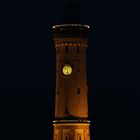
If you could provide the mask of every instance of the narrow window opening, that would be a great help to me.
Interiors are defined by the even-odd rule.
[[[68,46],[66,46],[66,48],[65,52],[68,53]]]
[[[80,51],[79,45],[77,48],[77,53],[81,52]]]
[[[65,140],[68,140],[68,137],[66,135]]]
[[[68,108],[66,106],[65,110],[65,114],[68,114]]]
[[[79,140],[81,140],[81,136],[80,135]]]
[[[78,86],[77,91],[77,95],[80,95],[80,88]]]
[[[57,89],[57,94],[58,96],[59,92]]]

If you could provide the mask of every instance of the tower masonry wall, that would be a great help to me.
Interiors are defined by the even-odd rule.
[[[88,120],[88,97],[87,72],[86,53],[88,46],[88,36],[89,26],[85,25],[77,24],[69,24],[65,25],[57,25],[53,27],[54,29],[54,39],[56,51],[56,82],[55,105],[55,120],[53,126],[54,124],[54,140],[90,140],[89,127],[90,123]]]

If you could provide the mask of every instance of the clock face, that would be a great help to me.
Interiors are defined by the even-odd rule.
[[[69,65],[65,65],[62,69],[63,74],[67,76],[71,74],[72,72],[72,67]]]

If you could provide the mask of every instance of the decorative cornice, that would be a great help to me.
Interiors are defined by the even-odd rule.
[[[87,47],[88,41],[88,39],[74,38],[55,38],[54,40],[57,48],[57,46],[63,46],[61,47],[66,46],[78,46]]]

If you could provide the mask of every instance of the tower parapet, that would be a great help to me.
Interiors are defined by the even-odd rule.
[[[53,26],[54,32],[54,36],[55,40],[57,38],[86,38],[84,39],[88,38],[88,34],[89,30],[90,27],[88,25],[76,24],[60,24],[62,25],[57,25]]]

